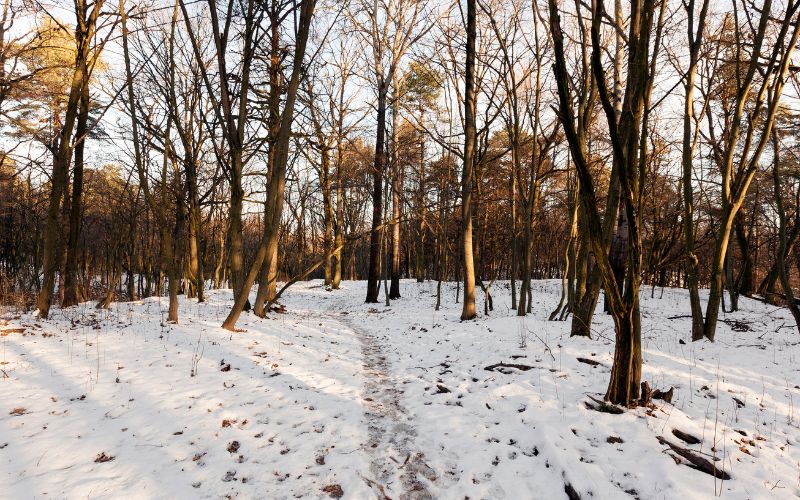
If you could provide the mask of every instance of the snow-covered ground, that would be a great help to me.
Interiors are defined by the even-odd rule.
[[[596,314],[592,339],[569,338],[569,322],[547,322],[561,291],[557,282],[534,282],[534,314],[519,320],[511,309],[507,282],[493,285],[495,311],[472,322],[461,322],[453,284],[443,285],[443,309],[434,312],[436,283],[401,282],[402,298],[389,306],[364,304],[365,283],[348,281],[340,291],[329,292],[317,281],[294,285],[283,299],[287,311],[262,320],[246,313],[237,325],[246,331],[232,334],[219,328],[230,304],[230,291],[213,291],[204,305],[182,299],[179,325],[165,324],[166,299],[114,304],[110,311],[96,311],[91,304],[54,312],[50,321],[8,316],[0,328],[0,498],[221,498],[324,498],[343,494],[344,498],[567,498],[567,484],[582,498],[797,498],[800,494],[800,411],[794,409],[794,398],[800,406],[800,338],[787,311],[742,298],[739,313],[724,315],[715,343],[689,341],[688,298],[683,290],[643,291],[644,377],[656,389],[676,388],[672,405],[657,400],[655,409],[642,408],[616,415],[589,410],[585,404],[605,393],[612,358],[613,328],[609,316]],[[656,438],[660,436],[709,460],[732,477],[724,482],[688,466],[687,461]],[[674,429],[697,436],[702,442],[690,446],[672,434]],[[485,369],[500,362],[531,366],[527,369]]]

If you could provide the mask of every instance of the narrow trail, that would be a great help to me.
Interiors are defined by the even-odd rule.
[[[355,325],[343,314],[330,313],[331,319],[355,333],[361,343],[362,355],[362,367],[366,378],[362,393],[365,404],[364,417],[368,430],[368,441],[361,446],[370,458],[370,477],[364,479],[380,498],[397,498],[405,500],[425,500],[433,498],[426,485],[426,481],[436,481],[437,473],[425,463],[425,455],[414,448],[416,430],[401,402],[403,393],[391,370],[391,365],[382,346],[381,339]]]

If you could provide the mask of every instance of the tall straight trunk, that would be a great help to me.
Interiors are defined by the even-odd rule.
[[[326,146],[322,144],[321,161],[321,176],[323,204],[323,220],[324,224],[323,239],[323,251],[324,257],[323,261],[324,279],[325,286],[331,286],[333,278],[333,257],[332,252],[334,248],[334,214],[332,198],[332,184],[330,174],[330,155]]]
[[[532,223],[531,219],[533,211],[530,206],[533,193],[529,193],[529,202],[525,210],[525,216],[523,226],[522,261],[519,302],[517,308],[517,316],[524,316],[527,314],[528,300],[528,289],[531,279],[531,269]]]
[[[186,179],[188,192],[189,208],[189,271],[194,283],[195,292],[198,302],[204,302],[205,298],[204,292],[205,282],[203,263],[201,252],[201,242],[202,232],[200,226],[200,221],[202,216],[199,201],[196,166],[192,160],[186,164]]]
[[[391,142],[392,148],[391,183],[392,203],[390,260],[391,268],[391,283],[388,297],[393,300],[401,297],[399,284],[400,278],[400,264],[401,230],[400,226],[401,208],[400,191],[402,187],[402,176],[400,171],[399,150],[397,132],[399,113],[399,97],[397,93],[397,73],[393,74],[395,94],[392,103],[392,121]]]
[[[441,306],[441,295],[442,281],[446,279],[447,275],[447,224],[445,202],[446,196],[445,189],[447,180],[450,177],[449,162],[448,163],[447,176],[442,175],[439,184],[439,233],[438,239],[439,253],[439,266],[437,280],[436,301],[435,310],[438,311]]]
[[[127,247],[127,257],[128,265],[126,281],[128,296],[129,301],[137,301],[136,274],[136,270],[138,270],[139,286],[139,294],[141,294],[141,280],[143,270],[139,260],[137,260],[137,255],[135,241],[135,235],[137,234],[136,225],[137,219],[135,215],[135,211],[136,203],[131,205],[131,214],[129,218],[129,239]],[[139,264],[138,269],[134,266]]]
[[[165,212],[168,205],[167,195],[168,191],[168,169],[170,162],[169,152],[171,147],[169,139],[171,128],[171,120],[168,118],[165,133],[165,145],[162,163],[161,190],[160,208],[158,214],[160,238],[160,268],[166,272],[168,284],[167,288],[169,301],[167,321],[173,323],[178,323],[178,304],[177,293],[179,284],[178,265],[174,248],[174,243],[177,230],[182,218],[180,202],[176,203],[176,220],[172,230],[170,230]],[[156,202],[151,197],[151,201]]]
[[[511,228],[512,239],[511,244],[510,284],[511,292],[511,309],[517,309],[517,303],[516,281],[518,266],[518,245],[517,222],[517,166],[512,157],[512,170],[510,176],[510,206]],[[512,149],[512,155],[516,156],[516,154]]]
[[[342,134],[340,128],[339,138],[337,146],[336,187],[336,214],[334,226],[334,231],[335,251],[333,256],[334,264],[333,276],[331,285],[334,290],[339,289],[342,278],[342,266],[343,256],[344,238],[343,234],[344,230],[344,190],[342,174],[343,149],[342,140]]]
[[[263,317],[266,313],[266,303],[274,298],[277,290],[277,247],[275,253],[271,256],[265,258],[258,276],[258,288],[254,306],[254,313],[258,316]],[[264,226],[265,230],[271,224],[269,217],[268,201],[265,201],[264,212]],[[268,165],[273,165],[271,153],[268,161]],[[267,167],[270,172],[272,167]]]
[[[572,264],[569,269],[567,291],[567,306],[562,311],[560,318],[562,321],[566,319],[569,313],[572,313],[577,299],[576,281],[577,283],[578,254],[580,238],[579,227],[579,218],[580,196],[579,192],[580,186],[576,178],[574,185],[574,196],[572,212],[572,237],[569,244],[569,260]]]
[[[392,180],[392,210],[390,262],[391,266],[391,282],[389,294],[389,298],[393,299],[397,299],[401,297],[399,284],[401,271],[401,254],[400,250],[401,246],[401,234],[400,230],[401,204],[400,196],[401,182],[399,172],[394,172]]]
[[[532,268],[533,232],[534,228],[535,216],[538,206],[540,194],[541,181],[538,177],[538,148],[534,146],[534,154],[537,158],[534,158],[531,165],[531,180],[528,198],[528,204],[526,207],[526,217],[524,227],[524,235],[523,262],[521,287],[517,312],[517,316],[523,316],[532,311],[532,295],[531,290]]]
[[[686,286],[689,291],[692,325],[692,340],[703,339],[705,332],[704,318],[699,296],[699,264],[695,249],[694,208],[693,185],[693,162],[695,139],[695,134],[692,129],[694,120],[694,97],[696,70],[699,60],[699,55],[704,32],[709,0],[704,0],[699,15],[697,29],[694,25],[695,0],[689,0],[686,6],[688,17],[688,40],[690,44],[689,58],[689,64],[686,75],[683,122],[682,162],[683,218],[684,245],[686,258],[685,268],[686,278]]]
[[[67,253],[64,277],[64,287],[62,303],[62,308],[76,305],[84,299],[77,276],[78,268],[79,239],[81,228],[81,221],[83,206],[83,187],[84,149],[88,128],[89,104],[90,100],[88,82],[84,82],[82,89],[80,107],[76,130],[77,145],[75,144],[74,157],[73,185],[69,221],[69,235],[66,249]]]
[[[58,242],[56,247],[58,262],[57,268],[58,270],[58,277],[57,290],[59,303],[63,303],[64,295],[64,278],[66,270],[67,252],[67,243],[69,236],[69,221],[71,209],[70,190],[70,177],[68,169],[67,177],[64,186],[63,198],[60,217]]]
[[[461,212],[462,224],[462,266],[464,274],[464,292],[461,319],[468,320],[476,317],[475,291],[475,272],[472,235],[473,225],[472,218],[472,198],[476,137],[476,99],[474,86],[476,55],[476,0],[467,0],[467,27],[465,89],[464,98],[465,102],[464,129],[465,135],[464,158],[464,164],[462,172],[462,208]]]
[[[235,297],[241,293],[244,281],[243,270],[244,266],[243,247],[243,225],[242,216],[244,193],[242,186],[242,172],[241,151],[233,152],[230,193],[230,201],[228,213],[228,236],[231,286]],[[249,311],[249,300],[243,308]]]
[[[382,193],[382,187],[385,165],[385,149],[384,151],[386,120],[386,107],[388,84],[379,76],[376,141],[375,148],[373,173],[372,212],[372,221],[370,237],[368,277],[366,303],[377,303],[379,292],[380,268],[380,248],[383,198]]]
[[[420,132],[420,144],[419,171],[416,201],[416,220],[417,226],[416,230],[415,271],[416,280],[419,284],[424,281],[426,277],[425,243],[426,229],[426,179],[425,146],[424,135]],[[424,112],[420,108],[420,119],[424,127]]]
[[[268,109],[269,151],[267,157],[267,172],[270,177],[274,168],[276,148],[275,143],[280,132],[280,104],[282,88],[282,80],[280,55],[281,51],[280,34],[280,19],[270,14],[270,42],[269,87]],[[262,318],[266,313],[266,303],[273,300],[277,292],[277,273],[278,257],[277,248],[273,254],[265,257],[258,278],[258,288],[254,306],[254,313]],[[264,230],[272,225],[269,205],[273,200],[266,199],[264,203]]]
[[[182,254],[177,247],[181,239],[180,237],[183,231],[185,216],[181,193],[176,204],[175,222],[171,234],[167,231],[162,232],[162,238],[167,235],[166,241],[163,245],[164,253],[162,253],[167,270],[169,303],[167,321],[174,323],[178,323],[178,295],[180,283],[180,259],[177,257]],[[181,182],[176,178],[176,183]]]
[[[420,283],[424,282],[426,278],[427,268],[426,264],[425,247],[426,225],[424,210],[421,210],[417,219],[416,236],[415,240],[414,261],[414,274],[417,282]]]
[[[388,257],[388,235],[386,231],[381,231],[381,270],[382,274],[381,278],[383,286],[385,306],[390,306],[390,301],[388,280],[390,261]],[[389,200],[388,195],[384,200],[383,214],[388,214],[389,210]],[[390,184],[393,179],[385,179],[384,192],[388,193],[390,189]]]

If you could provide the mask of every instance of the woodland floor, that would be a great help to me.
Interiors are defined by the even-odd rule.
[[[230,334],[219,327],[231,303],[230,291],[211,291],[205,304],[181,299],[180,324],[165,324],[166,299],[153,298],[97,312],[91,303],[53,313],[49,321],[6,313],[0,324],[0,498],[331,498],[567,498],[570,491],[582,498],[792,498],[800,497],[800,411],[794,409],[794,398],[800,403],[800,340],[788,311],[742,298],[739,312],[724,315],[715,342],[689,342],[688,298],[683,290],[643,290],[644,377],[655,388],[675,387],[672,404],[657,400],[655,405],[616,415],[589,410],[586,403],[604,394],[612,361],[613,327],[608,315],[596,313],[592,339],[569,338],[569,322],[546,321],[559,298],[560,282],[534,282],[534,313],[520,320],[510,308],[508,283],[494,284],[494,311],[471,322],[460,322],[454,284],[443,284],[443,309],[434,312],[436,283],[401,282],[402,297],[390,306],[364,304],[365,282],[347,282],[333,293],[316,281],[294,285],[282,301],[287,310],[262,320],[246,313],[240,321],[241,333]],[[659,436],[731,475],[724,481],[691,467],[687,458],[659,440]],[[674,434],[675,430],[698,437],[700,443],[688,444]]]

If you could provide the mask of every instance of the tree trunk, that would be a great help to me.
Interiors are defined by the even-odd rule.
[[[321,162],[323,209],[324,228],[323,235],[323,252],[325,256],[323,264],[325,286],[331,286],[333,279],[333,265],[331,251],[332,253],[334,242],[334,214],[332,202],[332,184],[330,176],[330,158],[328,150],[326,146],[322,144],[321,158]]]
[[[639,396],[642,365],[641,344],[641,331],[638,295],[638,286],[634,293],[634,305],[630,312],[619,317],[615,315],[614,319],[616,334],[614,357],[609,385],[605,397],[609,401],[629,405],[637,400]]]
[[[198,192],[196,167],[193,161],[187,162],[186,173],[189,202],[189,271],[194,283],[196,295],[198,302],[204,302],[205,298],[204,293],[205,281],[203,263],[203,259],[201,253],[201,241],[202,233],[200,227],[200,221],[202,216],[199,204],[199,196]]]
[[[474,82],[475,77],[476,43],[476,0],[467,0],[467,36],[466,47],[465,104],[464,129],[465,133],[464,162],[462,174],[462,239],[462,264],[464,275],[464,292],[461,319],[468,320],[476,317],[475,293],[475,270],[473,256],[472,225],[472,199],[474,160],[476,141],[476,110]]]
[[[244,283],[243,268],[244,264],[243,257],[243,230],[242,215],[244,192],[241,183],[241,150],[237,153],[232,152],[233,164],[231,175],[231,188],[229,211],[228,231],[230,274],[231,284],[234,297],[238,296],[242,291]],[[250,310],[249,299],[244,306],[244,310]]]
[[[392,106],[392,125],[391,142],[392,146],[391,185],[392,200],[391,235],[390,261],[391,267],[391,284],[388,297],[391,299],[397,299],[401,297],[399,284],[400,278],[400,260],[401,234],[400,229],[401,206],[400,193],[402,186],[402,176],[400,170],[400,165],[398,156],[399,150],[397,139],[399,96],[397,94],[397,78],[395,72],[394,81],[395,93]]]
[[[344,225],[344,191],[342,175],[342,164],[341,143],[337,147],[337,151],[339,151],[336,169],[336,214],[334,226],[334,237],[336,250],[333,257],[334,263],[334,269],[332,281],[332,287],[334,290],[339,289],[342,278],[342,267],[344,239],[343,237]]]
[[[62,308],[76,305],[84,299],[80,289],[80,284],[77,278],[79,242],[83,204],[82,198],[83,188],[84,149],[88,130],[89,100],[89,93],[88,82],[84,82],[81,94],[80,108],[77,121],[76,134],[77,142],[74,153],[74,162],[73,185],[69,221],[69,236],[67,244],[67,254],[64,279],[64,290],[62,302]]]
[[[686,76],[683,122],[682,163],[683,217],[683,227],[686,261],[685,265],[686,285],[689,291],[692,322],[692,341],[701,340],[705,334],[705,329],[703,313],[699,297],[699,267],[698,258],[695,253],[693,178],[693,170],[694,140],[692,129],[694,118],[694,97],[696,69],[699,57],[700,43],[704,34],[704,25],[709,0],[704,0],[699,19],[699,25],[695,35],[692,34],[694,29],[694,12],[695,4],[694,0],[689,0],[686,7],[689,18],[689,30],[690,58]]]
[[[734,216],[731,212],[731,208],[726,205],[723,209],[720,222],[721,227],[718,231],[715,242],[714,251],[711,267],[711,280],[710,285],[709,298],[706,309],[704,328],[706,337],[712,341],[714,340],[720,305],[724,288],[725,268],[724,264],[728,246]]]
[[[385,157],[384,145],[385,141],[387,84],[380,76],[379,81],[377,116],[377,126],[373,173],[372,214],[372,224],[370,236],[368,277],[366,303],[378,303],[380,271],[380,248],[383,200],[382,195],[382,186],[384,173]]]

